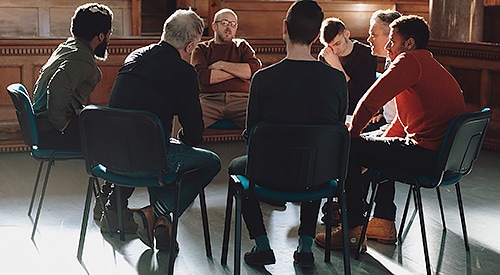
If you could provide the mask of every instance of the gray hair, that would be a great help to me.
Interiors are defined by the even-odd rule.
[[[203,21],[192,9],[184,10],[180,9],[175,11],[172,15],[167,18],[164,24],[161,39],[162,40],[170,44],[177,49],[182,48],[191,42],[195,41],[203,33],[204,25]]]
[[[388,9],[384,10],[378,10],[372,13],[372,15],[370,19],[370,24],[372,25],[378,22],[387,26],[386,33],[387,34],[389,34],[389,25],[396,19],[402,16],[403,15],[399,12],[394,10]]]

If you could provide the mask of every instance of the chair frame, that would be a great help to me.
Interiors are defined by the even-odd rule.
[[[168,262],[168,274],[173,274],[174,263],[176,256],[176,244],[178,225],[179,199],[182,182],[186,177],[199,177],[198,169],[193,169],[181,173],[177,171],[166,174],[165,170],[167,166],[166,155],[169,148],[169,140],[165,138],[162,122],[157,116],[147,111],[133,110],[96,106],[91,105],[84,108],[80,115],[80,132],[82,139],[82,146],[89,179],[85,203],[77,255],[77,260],[82,261],[83,249],[88,222],[92,193],[97,196],[99,188],[99,178],[113,182],[116,186],[135,187],[148,187],[175,186],[174,208],[172,212],[172,228]],[[212,257],[205,195],[203,187],[200,183],[199,192],[203,227],[204,231],[206,253],[207,257]],[[122,216],[118,214],[119,229],[123,228]],[[125,142],[115,142],[117,135],[124,138]],[[121,200],[120,188],[115,188],[117,192],[117,199]],[[109,150],[98,150],[104,146],[116,147]],[[147,138],[147,140],[136,140],[137,136],[132,135],[137,133],[142,138]],[[124,232],[120,229],[120,239],[124,241]],[[121,204],[117,203],[118,212],[122,214]],[[155,173],[138,174],[145,171],[150,171]],[[136,132],[130,136],[129,132]]]
[[[224,231],[221,260],[221,265],[227,265],[228,247],[232,215],[233,197],[235,201],[235,223],[234,258],[234,274],[241,274],[241,236],[242,220],[241,215],[242,205],[241,198],[248,192],[253,192],[258,196],[262,197],[262,192],[276,192],[288,201],[297,202],[323,198],[327,198],[326,243],[324,262],[330,262],[332,217],[328,214],[333,213],[333,197],[340,197],[342,223],[347,227],[347,216],[344,184],[347,172],[347,167],[350,143],[350,136],[344,124],[333,125],[289,125],[265,123],[260,123],[253,128],[250,134],[248,148],[247,177],[243,175],[229,175],[229,182],[226,207]],[[270,147],[281,146],[276,144],[289,142],[300,144],[313,133],[317,134],[320,130],[322,135],[328,142],[327,150],[318,149],[317,151],[323,151],[337,159],[331,163],[324,163],[318,164],[322,159],[316,159],[316,164],[324,170],[330,170],[333,175],[330,179],[338,184],[338,189],[327,194],[305,197],[308,191],[285,192],[281,190],[275,190],[257,185],[253,178],[271,179],[266,175],[262,176],[264,168],[258,165],[262,162],[262,151],[266,152],[268,157],[277,153],[267,151]],[[350,261],[348,239],[348,230],[343,230],[343,246],[344,274],[350,274]],[[249,181],[248,190],[243,187],[242,181]],[[279,170],[281,165],[276,163],[272,170]],[[264,143],[269,143],[260,151],[255,147],[260,147]],[[310,181],[321,181],[316,183],[325,183],[316,178]],[[305,178],[312,178],[309,173]],[[331,131],[335,133],[332,139]]]
[[[30,97],[27,90],[23,84],[19,83],[13,83],[8,86],[7,90],[13,102],[23,138],[24,142],[29,146],[31,156],[36,160],[40,162],[32,193],[28,210],[28,216],[31,216],[32,210],[35,203],[35,198],[37,193],[44,164],[46,161],[48,164],[45,173],[44,179],[38,201],[38,204],[32,229],[31,238],[33,240],[36,232],[46,191],[47,186],[52,166],[58,161],[77,159],[83,159],[82,151],[74,151],[51,149],[38,149],[38,131]]]
[[[412,194],[414,198],[414,210],[411,218],[409,222],[406,226],[408,230],[411,226],[414,218],[418,211],[419,216],[423,247],[427,274],[432,274],[429,257],[422,202],[421,188],[436,189],[443,229],[446,234],[446,224],[440,190],[440,185],[455,185],[457,200],[461,222],[465,248],[468,253],[470,250],[468,240],[465,217],[462,198],[460,188],[460,179],[471,172],[473,164],[478,157],[487,132],[492,113],[489,108],[485,108],[481,111],[466,113],[455,117],[451,122],[447,130],[439,155],[436,165],[436,169],[441,172],[437,175],[412,175],[396,174],[385,171],[371,171],[375,176],[371,178],[374,185],[370,198],[368,210],[365,214],[365,220],[362,233],[363,238],[366,233],[366,229],[378,190],[379,185],[387,182],[391,179],[409,185],[409,189],[398,234],[399,243],[402,244],[407,215]],[[360,247],[358,247],[358,252],[355,258],[359,258]]]

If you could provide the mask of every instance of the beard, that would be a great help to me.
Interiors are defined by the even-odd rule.
[[[108,45],[108,39],[104,39],[95,49],[94,52],[94,56],[97,60],[104,61],[107,59],[108,55],[107,49]]]
[[[234,37],[232,33],[226,33],[226,31],[221,32],[217,33],[217,34],[219,41],[221,41],[227,43],[231,42]]]

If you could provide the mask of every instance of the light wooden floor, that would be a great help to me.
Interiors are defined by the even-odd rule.
[[[87,180],[83,161],[57,162],[52,171],[37,233],[33,242],[30,238],[32,219],[26,215],[38,163],[31,158],[28,153],[0,153],[0,274],[101,274],[105,275],[152,274],[165,274],[167,255],[150,250],[132,235],[127,235],[126,242],[100,234],[98,224],[90,220],[82,265],[75,259],[82,216]],[[442,193],[445,204],[445,212],[448,230],[445,236],[442,232],[435,191],[423,190],[424,206],[432,269],[437,274],[498,274],[500,267],[500,241],[496,239],[500,225],[500,185],[500,153],[483,151],[471,174],[464,178],[461,186],[468,228],[471,251],[468,256],[465,252],[455,196],[454,188],[443,188]],[[230,159],[245,152],[245,145],[239,142],[206,144],[202,146],[218,152],[223,161],[223,169],[206,190],[213,255],[212,259],[205,257],[198,200],[180,219],[179,234],[180,251],[175,263],[175,274],[233,274],[233,239],[230,244],[229,263],[227,267],[220,266],[220,257],[227,186],[226,168]],[[298,206],[288,203],[286,209],[279,209],[262,204],[271,243],[278,262],[263,269],[256,269],[242,264],[242,274],[343,274],[342,253],[333,252],[331,265],[323,262],[323,250],[314,245],[315,264],[313,268],[303,270],[294,267],[292,256],[297,244]],[[425,268],[418,219],[416,220],[403,244],[395,246],[380,245],[373,241],[368,241],[368,253],[359,260],[351,259],[353,274],[425,274]],[[399,206],[397,220],[398,226],[408,187],[397,183],[396,201]],[[131,200],[131,207],[141,207],[149,202],[146,190],[137,190]],[[252,246],[244,226],[243,235],[243,252],[248,251]],[[318,231],[324,230],[324,226],[318,225]]]

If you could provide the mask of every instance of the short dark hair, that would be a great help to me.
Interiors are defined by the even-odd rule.
[[[76,9],[74,14],[72,18],[70,31],[73,36],[76,37],[82,38],[90,42],[93,38],[101,33],[107,34],[111,29],[113,14],[111,10],[108,6],[102,4],[94,3],[88,3],[80,6]]]
[[[393,29],[397,29],[397,31],[402,37],[405,40],[412,38],[415,40],[416,48],[419,49],[425,49],[427,45],[429,40],[430,34],[429,26],[427,22],[423,17],[415,15],[409,15],[407,16],[403,16],[393,21],[389,26]]]
[[[314,41],[319,33],[324,14],[321,8],[316,1],[308,0],[300,0],[293,3],[287,11],[286,20],[287,28],[290,39],[292,43],[303,44],[309,45]]]
[[[346,29],[346,27],[342,20],[338,18],[332,17],[326,19],[322,22],[320,39],[321,43],[325,45],[329,43],[339,34],[343,33]]]

